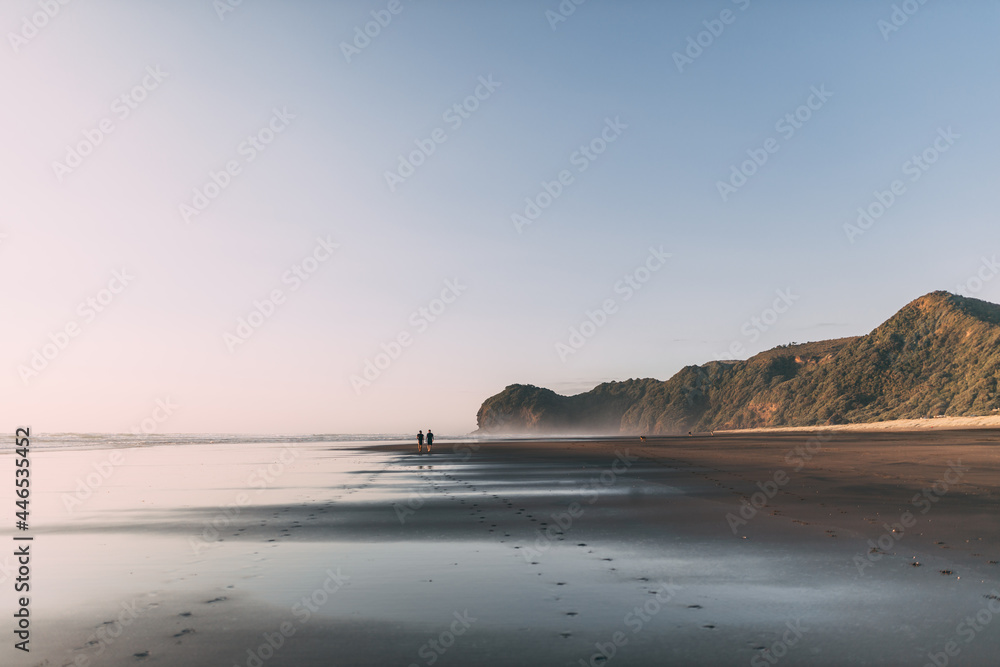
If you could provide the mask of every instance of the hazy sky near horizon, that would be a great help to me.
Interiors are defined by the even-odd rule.
[[[504,2],[187,0],[39,2],[8,0],[0,16],[3,152],[0,161],[0,270],[3,276],[3,429],[29,424],[38,432],[128,431],[145,422],[163,432],[386,433],[432,429],[445,435],[472,431],[480,402],[512,383],[531,383],[573,393],[610,379],[670,376],[685,365],[750,355],[778,344],[867,333],[910,300],[937,288],[998,302],[996,217],[1000,102],[1000,6],[993,2],[599,1]]]

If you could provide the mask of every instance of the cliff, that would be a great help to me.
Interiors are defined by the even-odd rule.
[[[546,433],[561,432],[670,434],[721,429],[858,423],[942,415],[964,416],[988,414],[1000,407],[997,386],[1000,379],[1000,306],[939,291],[915,300],[869,334],[863,336],[777,347],[740,362],[714,362],[684,368],[668,380],[638,379],[602,384],[587,392],[570,397],[529,385],[512,385],[484,401],[477,415],[480,431],[498,433]]]

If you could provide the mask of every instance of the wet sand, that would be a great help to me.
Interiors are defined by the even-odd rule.
[[[33,570],[36,584],[31,655],[3,648],[3,665],[482,665],[919,665],[928,664],[993,665],[1000,648],[1000,448],[1000,432],[950,431],[717,434],[713,437],[522,441],[440,441],[431,455],[418,455],[412,445],[349,447],[312,444],[161,446],[125,451],[125,460],[82,502],[67,509],[66,495],[110,456],[108,450],[37,452],[33,464],[38,480]]]

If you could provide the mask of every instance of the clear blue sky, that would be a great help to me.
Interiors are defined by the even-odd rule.
[[[940,288],[1000,301],[1000,280],[968,283],[1000,247],[996,232],[1000,6],[992,2],[913,2],[904,23],[890,2],[585,2],[558,23],[559,2],[326,2],[246,0],[220,15],[225,0],[71,2],[49,19],[35,2],[12,0],[3,6],[0,206],[4,373],[0,391],[6,430],[27,422],[40,431],[126,431],[152,418],[160,431],[329,432],[471,431],[480,401],[511,383],[526,382],[574,393],[609,379],[668,377],[685,365],[752,354],[777,344],[867,333],[912,298]],[[859,235],[844,230],[899,180],[892,205]],[[753,154],[765,162],[724,200],[718,185]],[[569,331],[610,300],[611,312],[577,350]],[[403,181],[386,177],[418,144],[435,148]],[[210,184],[210,172],[227,185],[195,216],[195,190]],[[344,47],[375,17],[388,24],[346,56]],[[519,232],[512,219],[540,196],[547,208]],[[269,315],[244,341],[237,322],[251,317],[256,300]],[[376,355],[401,335],[406,343],[389,363]],[[791,290],[791,305],[769,314],[779,290]],[[67,149],[83,142],[85,155],[70,169]],[[292,270],[315,253],[308,281]],[[363,383],[366,360],[386,366]],[[934,164],[906,163],[927,151]],[[278,289],[280,304],[263,304]]]

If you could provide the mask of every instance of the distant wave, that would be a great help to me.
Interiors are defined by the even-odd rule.
[[[410,442],[414,436],[397,434],[319,434],[305,435],[208,433],[200,434],[150,434],[146,435],[99,433],[48,433],[32,435],[31,442],[32,449],[96,449],[143,447],[167,445],[243,444],[330,443],[348,444],[353,443],[362,444]],[[15,449],[13,435],[0,441],[0,451]]]

